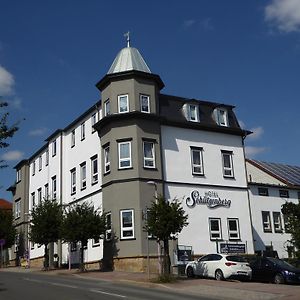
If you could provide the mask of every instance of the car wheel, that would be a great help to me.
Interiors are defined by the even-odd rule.
[[[274,278],[274,283],[277,284],[283,284],[284,283],[284,279],[282,275],[279,273],[277,273]]]
[[[224,276],[222,271],[219,269],[215,271],[215,279],[219,281],[224,280]]]
[[[188,278],[194,278],[195,277],[193,268],[192,267],[188,267],[186,273]]]

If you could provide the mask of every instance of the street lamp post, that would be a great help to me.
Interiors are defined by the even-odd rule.
[[[30,245],[29,234],[29,230],[30,218],[31,214],[28,212],[29,213],[24,213],[24,214],[27,218],[27,234],[26,238],[27,238],[26,242],[27,252],[27,268],[30,268]]]

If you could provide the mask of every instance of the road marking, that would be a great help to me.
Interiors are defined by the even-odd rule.
[[[122,298],[127,298],[126,296],[112,293],[105,292],[100,290],[92,289],[89,290],[92,292],[108,295]]]
[[[59,283],[55,283],[49,282],[49,284],[56,286],[64,287],[77,289],[78,287],[77,286],[64,284]]]
[[[23,278],[24,280],[33,282],[42,283],[47,283],[45,281],[34,279],[27,278]]]

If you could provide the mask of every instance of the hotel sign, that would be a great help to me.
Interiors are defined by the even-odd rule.
[[[185,199],[187,207],[192,208],[193,208],[197,205],[207,205],[208,208],[226,207],[229,208],[231,204],[231,200],[223,199],[219,197],[217,192],[213,191],[208,191],[203,194],[205,195],[200,195],[199,191],[195,190],[190,193],[190,196]]]

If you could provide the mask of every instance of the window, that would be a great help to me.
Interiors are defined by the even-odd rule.
[[[283,217],[284,225],[285,233],[290,233],[289,219],[288,215],[284,214],[283,213]]]
[[[287,190],[279,190],[279,196],[282,198],[289,198],[289,191]]]
[[[17,183],[21,181],[21,170],[20,169],[16,171],[18,172],[16,173],[17,177],[16,179]]]
[[[34,242],[30,242],[31,244],[31,249],[33,250],[35,247],[35,243]]]
[[[98,182],[98,161],[97,156],[95,156],[91,158],[91,174],[92,176],[91,181],[92,185]]]
[[[108,99],[106,102],[105,100],[104,107],[104,115],[107,116],[111,114],[110,109],[110,102]]]
[[[223,169],[223,176],[226,177],[230,177],[230,178],[234,177],[233,168],[232,152],[228,151],[222,151],[222,155]]]
[[[92,114],[91,119],[91,130],[93,134],[95,131],[94,125],[96,124],[97,120],[97,113],[96,112]]]
[[[35,204],[35,192],[32,192],[31,194],[31,198],[32,208],[34,208]]]
[[[218,125],[223,126],[228,126],[228,122],[227,111],[224,109],[218,108],[216,111],[216,121]]]
[[[154,143],[152,142],[145,141],[143,142],[144,160],[144,167],[147,168],[155,168],[155,152]]]
[[[52,179],[52,195],[53,199],[56,199],[57,193],[57,185],[56,176],[53,176]]]
[[[119,168],[121,169],[126,168],[130,168],[131,166],[131,142],[120,142],[118,143],[119,157]]]
[[[71,147],[74,147],[75,145],[75,130],[76,129],[72,130],[71,135]]]
[[[262,211],[262,215],[263,229],[264,232],[272,232],[271,223],[270,216],[270,212],[266,211]]]
[[[70,245],[71,250],[70,248],[71,252],[73,252],[77,251],[77,242],[71,242],[71,247]]]
[[[38,205],[41,203],[42,199],[42,190],[40,187],[37,191],[38,195]]]
[[[140,95],[140,106],[141,112],[148,113],[150,113],[150,101],[149,103],[150,97],[145,95]]]
[[[45,165],[48,166],[49,162],[49,151],[47,148],[46,153]]]
[[[117,112],[121,113],[124,113],[129,112],[128,95],[119,95],[118,98],[118,107],[119,111]]]
[[[55,139],[52,143],[52,156],[55,156],[57,152],[57,144]]]
[[[199,122],[199,118],[198,115],[199,117],[198,107],[197,105],[189,104],[187,108],[187,116],[189,121],[195,122]]]
[[[75,168],[70,171],[71,173],[71,195],[75,193],[76,193],[76,168]]]
[[[85,123],[84,121],[81,125],[81,140],[84,140],[85,138]]]
[[[16,219],[20,217],[21,213],[21,199],[18,199],[15,203],[15,217]]]
[[[121,212],[120,210],[121,224],[121,239],[129,239],[134,238],[134,223],[133,210],[122,210]]]
[[[108,145],[105,149],[104,147],[104,169],[105,167],[104,173],[106,173],[110,172],[110,148]]]
[[[86,162],[85,162],[81,164],[80,167],[80,174],[81,190],[85,189],[86,187]]]
[[[42,169],[42,156],[39,156],[39,171],[43,170]]]
[[[281,216],[280,212],[273,212],[273,221],[274,229],[275,233],[282,233],[283,231],[282,225]]]
[[[32,176],[34,176],[35,175],[36,163],[37,162],[33,161],[32,166]]]
[[[228,234],[229,240],[239,240],[240,238],[239,223],[238,219],[228,219]]]
[[[106,232],[105,237],[106,241],[110,241],[112,237],[112,226],[111,213],[107,213],[105,217],[106,217]]]
[[[269,188],[265,188],[259,187],[258,190],[258,194],[261,196],[269,196],[268,189]]]
[[[48,199],[49,197],[49,186],[50,185],[46,184],[45,183],[44,190],[45,199]]]
[[[96,247],[100,246],[100,237],[98,238],[92,239],[92,247]]]
[[[201,148],[195,148],[191,147],[191,154],[192,170],[192,174],[197,175],[204,175],[203,164],[203,160],[202,155],[203,149]]]
[[[212,240],[218,240],[222,239],[221,224],[221,219],[217,218],[209,218],[209,222],[210,238]]]

